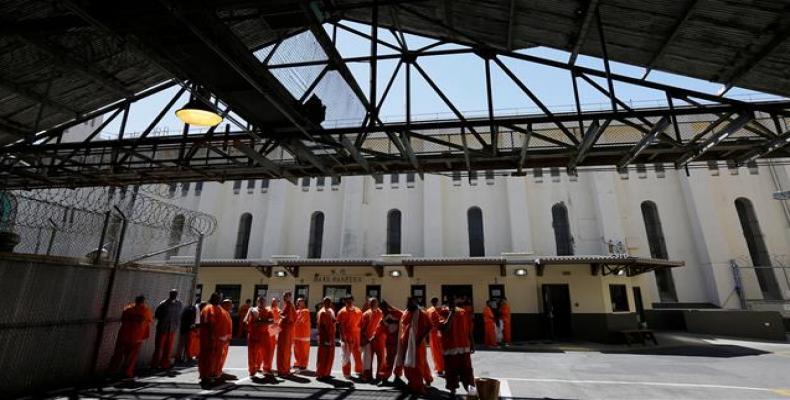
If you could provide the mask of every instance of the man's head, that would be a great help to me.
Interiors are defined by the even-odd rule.
[[[145,302],[145,297],[142,295],[138,295],[135,299],[135,304],[144,304]]]
[[[224,298],[221,303],[221,307],[227,311],[229,311],[231,310],[233,305],[233,301],[230,299],[228,298]]]
[[[350,295],[346,297],[345,297],[344,301],[346,306],[348,307],[352,307],[354,303],[354,297]]]
[[[431,300],[431,304],[435,307],[438,306],[439,300],[437,297],[433,297]]]
[[[297,309],[301,309],[305,308],[306,304],[305,300],[303,297],[299,297],[296,301],[296,307]]]
[[[375,297],[371,297],[368,301],[371,309],[376,310],[380,309],[379,308],[379,301]]]
[[[221,300],[221,296],[220,294],[215,292],[216,293],[212,293],[209,300],[209,303],[216,306],[217,304],[218,306]]]
[[[203,310],[207,305],[209,303],[205,302],[200,302],[198,308],[200,309],[198,310]]]
[[[418,303],[416,298],[414,297],[409,297],[407,300],[407,310],[412,311],[413,311],[417,310],[418,306]]]
[[[323,307],[327,309],[331,308],[332,304],[332,299],[329,297],[324,297],[323,302]]]
[[[287,303],[290,303],[292,300],[292,293],[289,291],[288,291],[283,294],[283,301]]]
[[[271,301],[271,306],[274,307],[278,307],[279,303],[279,300],[275,297],[273,297]]]
[[[390,305],[385,301],[387,300],[382,300],[380,303],[380,307],[385,314],[389,312],[390,308]]]
[[[252,299],[246,299],[245,302],[245,304],[250,305],[252,301],[250,300]]]
[[[256,302],[257,307],[261,308],[265,308],[266,300],[264,296],[258,296]]]
[[[177,289],[171,289],[169,293],[169,298],[170,300],[174,300],[178,297],[178,293]]]

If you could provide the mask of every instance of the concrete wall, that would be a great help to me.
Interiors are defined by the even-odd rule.
[[[774,312],[707,310],[688,310],[683,313],[686,326],[689,332],[696,333],[742,337],[782,341],[786,341],[784,323],[781,314]]]
[[[0,393],[11,395],[84,382],[91,377],[91,366],[101,319],[101,312],[107,289],[111,270],[109,266],[97,266],[82,264],[79,259],[54,257],[0,254],[0,291],[6,299],[14,299],[4,303],[4,312],[0,317],[0,371]],[[125,268],[118,271],[104,331],[100,341],[97,374],[103,374],[113,352],[122,309],[140,293],[147,297],[149,306],[166,297],[169,289],[176,288],[182,293],[182,300],[188,297],[193,280],[190,274],[149,269]],[[153,340],[149,339],[141,350],[138,362],[140,366],[147,364],[153,352]]]

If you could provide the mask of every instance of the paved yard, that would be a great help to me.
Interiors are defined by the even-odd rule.
[[[664,334],[659,336],[660,346],[607,346],[578,344],[558,345],[534,344],[504,351],[478,351],[473,357],[476,375],[499,379],[502,384],[501,396],[515,398],[588,399],[632,399],[639,398],[662,399],[763,399],[790,398],[790,343],[768,343],[687,335]],[[308,373],[290,380],[279,379],[275,382],[252,382],[246,371],[246,346],[232,346],[225,372],[238,375],[239,380],[209,389],[201,388],[198,384],[196,367],[185,367],[169,372],[140,378],[133,382],[112,383],[105,386],[66,390],[50,394],[51,398],[99,397],[106,398],[261,398],[287,399],[305,398],[318,399],[401,399],[409,397],[391,389],[384,390],[370,385],[350,382],[340,379],[330,384],[317,382]],[[443,380],[437,377],[431,397],[447,398]],[[336,376],[340,376],[339,355],[335,361]]]

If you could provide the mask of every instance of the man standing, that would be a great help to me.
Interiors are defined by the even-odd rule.
[[[401,322],[401,327],[399,339],[399,345],[401,349],[400,355],[403,360],[402,364],[404,369],[404,374],[408,381],[408,388],[413,392],[423,396],[426,392],[426,386],[432,382],[432,378],[430,370],[428,366],[426,348],[424,340],[430,332],[431,328],[431,323],[427,313],[419,307],[416,298],[410,297],[407,303],[407,309],[404,313]]]
[[[294,368],[298,370],[306,370],[308,366],[309,361],[311,326],[310,313],[306,306],[304,298],[299,298],[296,303],[296,320],[294,326],[294,355],[295,359]]]
[[[373,381],[372,369],[373,357],[375,356],[377,360],[377,364],[375,380],[383,379],[385,374],[384,367],[385,363],[386,341],[386,335],[380,334],[378,329],[383,318],[383,314],[378,301],[374,296],[368,300],[369,309],[363,313],[360,325],[361,337],[361,344],[363,351],[363,381],[368,382]]]
[[[483,312],[484,330],[484,344],[489,347],[496,347],[497,343],[496,334],[496,327],[495,316],[493,310],[491,306],[492,301],[489,301],[484,308]]]
[[[135,302],[126,306],[122,312],[121,321],[121,325],[116,342],[116,346],[114,352],[110,361],[109,370],[114,373],[121,367],[123,373],[126,378],[130,378],[134,376],[134,370],[141,345],[149,337],[150,325],[153,320],[152,314],[150,310],[145,304],[145,297],[141,295],[135,298]]]
[[[204,383],[213,383],[221,374],[221,359],[225,341],[229,339],[230,332],[223,322],[225,312],[220,305],[220,293],[212,293],[209,300],[209,304],[201,310],[200,329],[200,350],[198,367],[200,378]]]
[[[279,324],[280,328],[280,332],[278,336],[277,353],[277,370],[279,376],[287,376],[291,375],[290,370],[294,331],[294,326],[296,318],[296,313],[292,301],[292,292],[285,292],[283,296],[284,305]]]
[[[221,304],[222,312],[220,321],[221,325],[221,331],[225,334],[221,337],[222,345],[221,354],[217,368],[220,376],[224,378],[224,375],[222,369],[226,362],[229,350],[229,346],[232,335],[233,323],[231,315],[231,311],[233,307],[233,301],[226,297]]]
[[[196,348],[194,343],[199,322],[198,315],[198,304],[195,305],[184,307],[181,315],[181,319],[179,327],[180,334],[179,347],[176,356],[176,360],[188,362],[193,361],[197,354],[189,350]]]
[[[441,341],[441,333],[439,329],[439,299],[435,297],[431,299],[431,306],[427,311],[432,326],[429,338],[432,357],[434,366],[434,370],[437,376],[443,376],[444,372],[443,351]]]
[[[318,350],[316,370],[316,376],[318,380],[326,380],[331,378],[331,372],[334,359],[335,349],[336,320],[334,312],[332,309],[332,300],[328,297],[323,298],[323,307],[317,312],[318,336]]]
[[[342,356],[342,370],[345,378],[349,379],[351,375],[351,358],[353,355],[354,361],[354,369],[357,374],[361,374],[363,370],[360,349],[360,322],[362,315],[361,310],[354,306],[354,297],[350,295],[345,298],[345,306],[337,313],[337,321],[340,332]]]
[[[179,328],[182,307],[182,303],[177,298],[179,292],[175,289],[171,289],[168,298],[159,303],[154,313],[155,318],[157,321],[155,339],[155,348],[150,367],[154,369],[159,368],[166,369],[170,368],[170,359],[173,349],[176,334]]]
[[[502,329],[503,341],[506,346],[511,346],[511,310],[506,298],[503,297],[500,299],[499,310],[502,323]]]
[[[455,393],[460,381],[468,392],[470,386],[474,386],[474,374],[471,361],[471,355],[474,351],[472,334],[470,331],[462,300],[455,301],[450,299],[450,308],[442,308],[439,313],[440,317],[439,325],[442,332],[442,342],[444,353],[444,357],[446,388],[450,390],[451,398],[455,398]]]
[[[266,308],[266,299],[262,296],[258,296],[255,307],[251,307],[244,319],[248,332],[248,370],[252,378],[260,370],[264,375],[271,374],[271,365],[266,365],[265,361],[265,357],[268,353],[270,345],[269,332],[268,327],[274,322],[271,314]]]
[[[277,344],[277,340],[280,329],[279,323],[280,321],[281,315],[279,307],[279,300],[273,296],[270,307],[266,310],[272,315],[273,323],[268,327],[269,335],[269,346],[264,356],[265,358],[264,363],[271,367],[273,363]]]
[[[397,386],[404,383],[401,378],[402,374],[402,365],[397,363],[400,322],[403,315],[402,311],[390,306],[386,301],[382,301],[381,306],[383,317],[379,327],[379,333],[385,337],[385,363],[384,370],[379,386],[386,386],[390,376],[394,373],[395,377],[394,382]]]
[[[248,312],[251,307],[251,299],[246,299],[244,304],[239,307],[238,314],[238,319],[236,333],[235,337],[241,338],[245,337],[247,332],[245,320]]]

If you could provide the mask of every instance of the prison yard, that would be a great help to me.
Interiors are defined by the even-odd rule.
[[[8,310],[0,319],[0,398],[329,398],[769,399],[790,397],[790,79],[790,5],[782,1],[490,0],[309,0],[180,2],[173,0],[106,1],[84,0],[40,1],[10,0],[0,3],[0,285]]]

